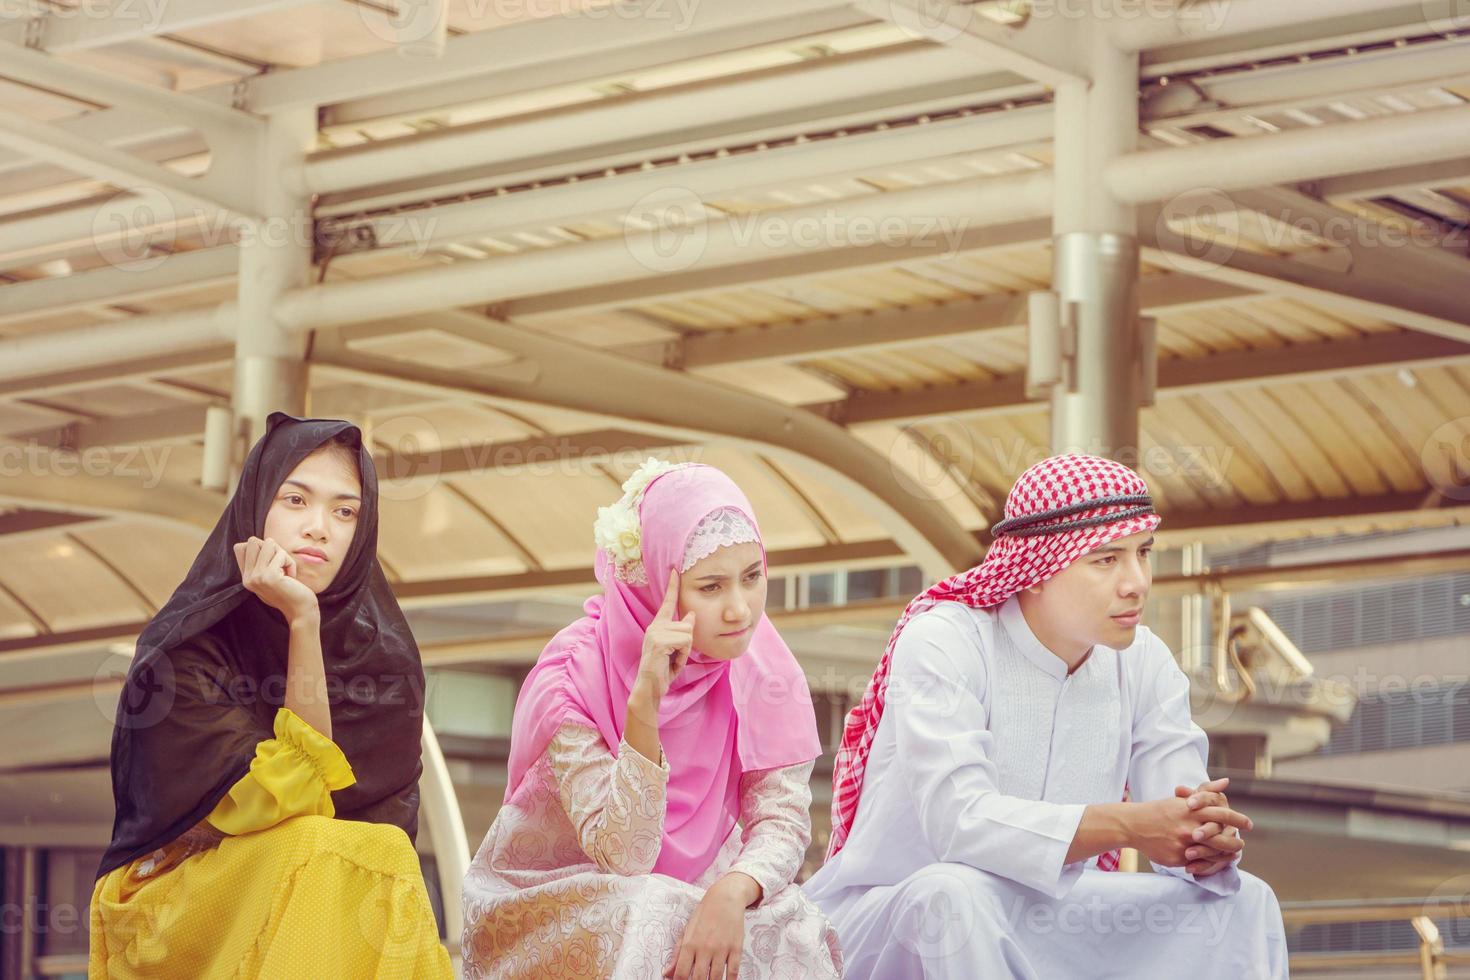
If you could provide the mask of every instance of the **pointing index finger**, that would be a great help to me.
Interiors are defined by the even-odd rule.
[[[671,571],[665,595],[659,613],[660,618],[672,619],[676,610],[679,585],[679,572]]]

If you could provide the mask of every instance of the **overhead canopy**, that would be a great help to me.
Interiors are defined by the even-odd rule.
[[[49,15],[0,21],[0,275],[0,448],[0,638],[63,640],[144,620],[181,573],[218,498],[198,488],[206,407],[230,402],[239,258],[228,216],[261,217],[230,149],[256,139],[271,114],[316,106],[320,133],[304,163],[279,179],[317,194],[313,214],[263,227],[314,245],[320,280],[288,291],[273,312],[291,331],[314,331],[308,409],[363,424],[387,478],[381,557],[409,600],[517,595],[589,582],[591,519],[646,454],[700,459],[727,469],[753,498],[779,568],[918,564],[931,574],[978,558],[1012,480],[1050,448],[1045,405],[1024,395],[1026,294],[1051,284],[1052,86],[1078,69],[1065,61],[1066,18],[1030,17],[1025,3],[975,3],[936,41],[913,23],[829,0],[649,9],[591,4],[494,20],[473,4],[452,3],[442,54],[366,4],[198,0],[146,22]],[[1143,204],[1140,306],[1158,321],[1158,402],[1141,413],[1139,466],[1164,516],[1164,543],[1445,525],[1467,516],[1456,467],[1470,429],[1470,166],[1456,134],[1470,133],[1470,64],[1452,3],[1275,3],[1253,0],[1116,25],[1119,39],[1143,50],[1143,145],[1108,177]],[[1191,153],[1209,144],[1209,174]],[[548,342],[580,351],[564,363]]]

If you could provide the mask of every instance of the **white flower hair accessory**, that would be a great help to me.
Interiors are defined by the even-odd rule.
[[[651,457],[622,484],[623,496],[613,505],[599,508],[593,530],[596,546],[604,552],[613,564],[615,576],[620,580],[636,585],[648,585],[646,571],[642,563],[641,530],[638,514],[643,495],[650,483],[657,477],[688,465],[665,462]]]

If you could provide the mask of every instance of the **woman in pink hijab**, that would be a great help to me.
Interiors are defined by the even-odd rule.
[[[465,876],[463,961],[468,978],[784,978],[839,978],[842,966],[833,928],[793,883],[810,841],[810,774],[821,749],[804,674],[765,614],[766,559],[751,506],[734,482],[713,467],[649,461],[625,483],[623,499],[598,512],[596,572],[604,591],[585,602],[585,615],[553,637],[527,679],[515,706],[506,799]]]

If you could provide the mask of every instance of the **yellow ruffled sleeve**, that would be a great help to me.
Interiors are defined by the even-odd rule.
[[[274,737],[259,742],[248,773],[236,783],[205,818],[212,827],[228,835],[241,835],[263,830],[298,815],[336,815],[330,792],[352,786],[356,780],[347,759],[335,743],[317,731],[289,709],[281,707],[274,718]]]

